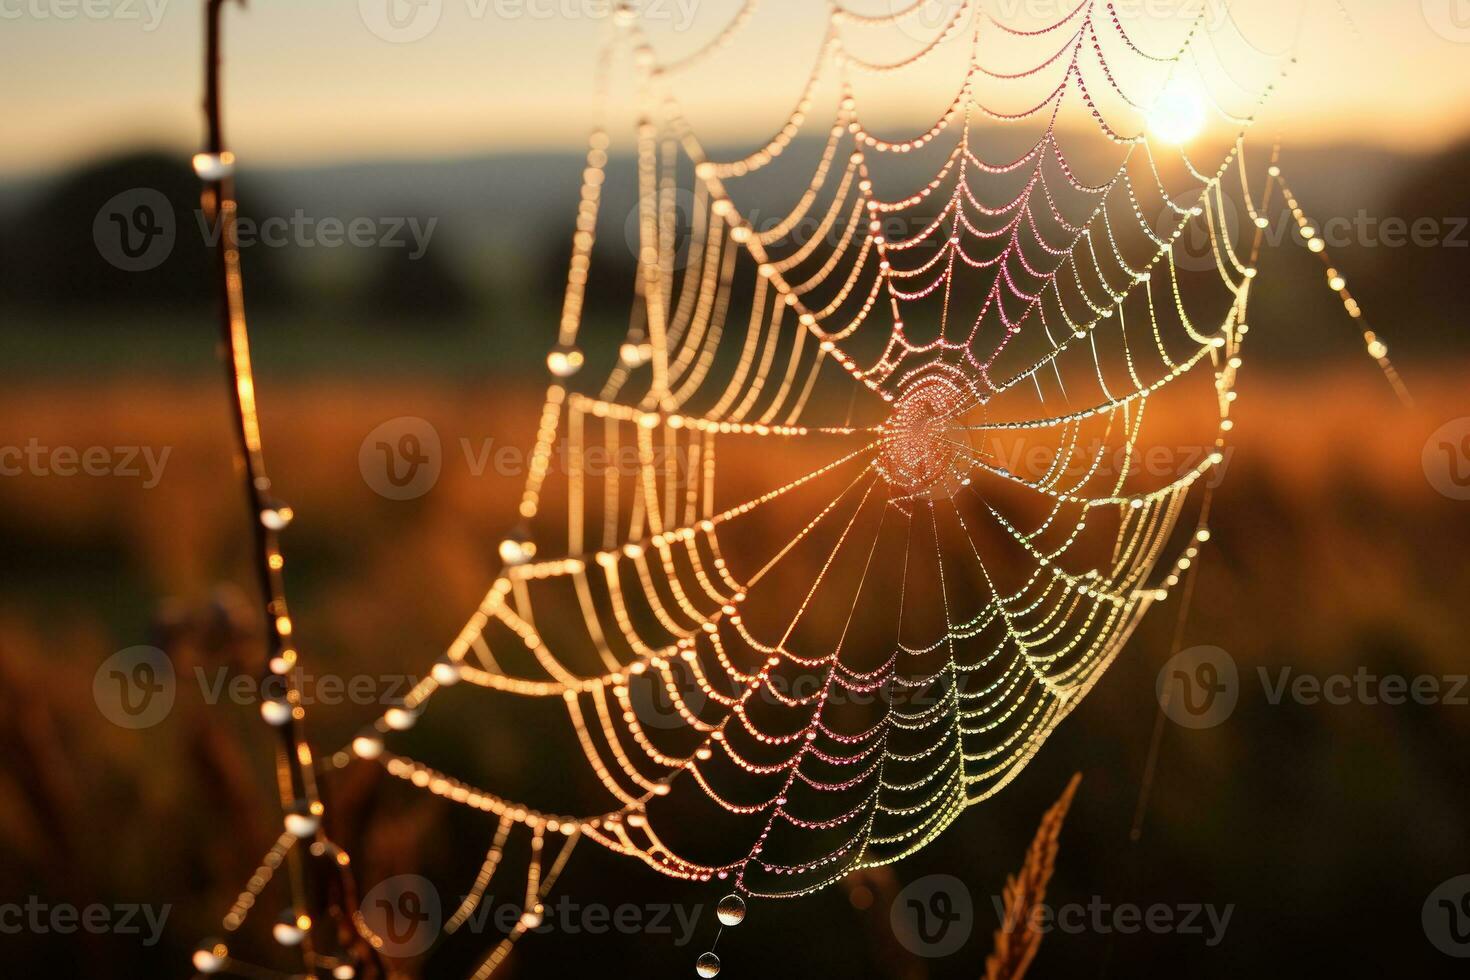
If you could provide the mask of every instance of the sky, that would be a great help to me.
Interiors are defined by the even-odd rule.
[[[271,165],[460,155],[580,147],[594,118],[594,63],[609,24],[600,0],[252,0],[226,12],[226,92],[230,140],[242,159]],[[203,0],[0,0],[0,73],[8,96],[0,155],[0,177],[53,172],[100,154],[146,144],[187,150],[198,144]],[[1298,5],[1302,11],[1298,64],[1261,121],[1299,142],[1350,142],[1436,149],[1470,132],[1470,0],[1235,0],[1242,26],[1289,43]],[[825,22],[825,5],[812,0],[764,0],[714,71],[688,81],[688,95],[712,107],[705,119],[705,142],[733,142],[763,137],[782,122],[813,62]],[[719,32],[739,6],[739,0],[638,0],[660,52],[688,51]],[[934,99],[922,81],[894,76],[877,100],[892,117],[922,116]],[[982,7],[1013,22],[1038,22],[1050,11],[1070,9],[1075,0],[978,0]],[[1127,18],[1181,20],[1177,9],[1222,0],[1115,0]],[[901,9],[913,0],[851,0],[852,8],[875,13]],[[957,0],[924,0],[940,11]],[[938,16],[920,10],[920,26]]]

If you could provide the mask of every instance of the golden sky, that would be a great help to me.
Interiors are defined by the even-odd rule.
[[[227,94],[231,141],[244,160],[265,163],[419,157],[580,146],[592,119],[593,62],[608,25],[599,0],[253,0],[227,14]],[[0,0],[0,62],[8,95],[0,174],[44,172],[109,150],[149,143],[186,149],[198,143],[202,0]],[[1288,44],[1301,6],[1300,61],[1269,106],[1260,124],[1299,143],[1345,141],[1438,148],[1470,130],[1470,0],[1235,0],[1237,13],[1256,38]],[[705,142],[761,138],[784,119],[813,61],[825,23],[825,5],[814,0],[764,0],[717,71],[691,83],[715,110],[707,119]],[[739,6],[739,0],[639,0],[663,51],[688,50],[718,32]],[[978,0],[982,8],[1014,23],[1070,9],[1076,0]],[[1115,0],[1126,15],[1179,19],[1177,9],[1222,0]],[[892,113],[934,102],[918,81],[897,77],[883,90]],[[913,0],[852,0],[851,7],[874,13],[902,8]],[[957,0],[927,0],[939,9]]]

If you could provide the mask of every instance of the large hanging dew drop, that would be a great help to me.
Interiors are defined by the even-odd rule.
[[[713,978],[719,974],[721,965],[718,956],[712,952],[705,952],[699,956],[696,962],[696,971],[699,977],[706,978]]]
[[[550,373],[559,378],[568,378],[576,374],[584,364],[584,355],[580,349],[572,345],[558,345],[547,355],[547,365]]]
[[[743,922],[746,912],[745,901],[737,894],[730,894],[720,900],[717,907],[717,917],[720,923],[725,926],[736,926]]]

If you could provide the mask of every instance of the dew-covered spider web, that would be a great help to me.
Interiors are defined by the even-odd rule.
[[[802,896],[861,868],[903,859],[1016,777],[1119,653],[1143,615],[1178,585],[1208,537],[1208,492],[1227,441],[1257,257],[1281,173],[1267,152],[1247,157],[1246,130],[1290,61],[1295,21],[1253,35],[1223,2],[1182,0],[1170,19],[1092,0],[1039,17],[1025,4],[834,5],[793,109],[766,143],[731,154],[712,149],[680,98],[694,72],[727,71],[728,99],[738,92],[740,50],[761,22],[748,2],[698,46],[670,52],[631,8],[616,14],[602,72],[631,80],[635,118],[595,130],[588,145],[560,323],[519,512],[499,550],[505,566],[440,663],[327,767],[372,760],[394,777],[491,818],[494,844],[445,929],[451,933],[487,892],[505,853],[529,853],[522,921],[478,966],[487,976],[528,929],[575,845],[599,845],[677,879],[724,882],[742,900]],[[412,729],[432,722],[437,697],[475,703],[471,712],[534,711],[583,763],[577,773],[544,773],[545,799],[519,798],[456,774],[456,759],[414,756]],[[917,70],[941,75],[940,115],[919,128],[884,125],[886,88]],[[595,307],[601,256],[628,249],[636,256],[626,309]],[[637,202],[628,222],[600,207],[616,191]],[[614,316],[627,319],[619,339],[596,335]],[[739,922],[741,900],[726,901],[720,921]]]

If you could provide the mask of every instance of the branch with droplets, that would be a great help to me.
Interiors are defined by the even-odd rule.
[[[261,717],[277,732],[276,770],[284,830],[223,920],[225,933],[235,933],[279,867],[286,867],[292,905],[281,913],[271,932],[283,946],[299,946],[307,973],[342,980],[362,975],[383,975],[375,954],[351,924],[356,916],[356,887],[348,868],[348,854],[329,839],[323,825],[325,807],[316,778],[314,756],[304,728],[305,712],[294,676],[298,658],[293,638],[294,628],[285,597],[280,532],[292,521],[292,509],[275,499],[265,466],[245,310],[234,179],[235,157],[224,140],[221,90],[221,19],[226,0],[205,0],[205,148],[192,162],[203,185],[200,202],[208,223],[220,293],[221,354],[230,393],[238,466],[244,485],[252,529],[251,555],[261,594],[267,653],[261,673]],[[211,939],[198,946],[192,964],[203,974],[253,969],[235,961],[225,940]],[[335,924],[334,935],[322,936],[322,926]],[[283,693],[265,697],[266,685]]]

